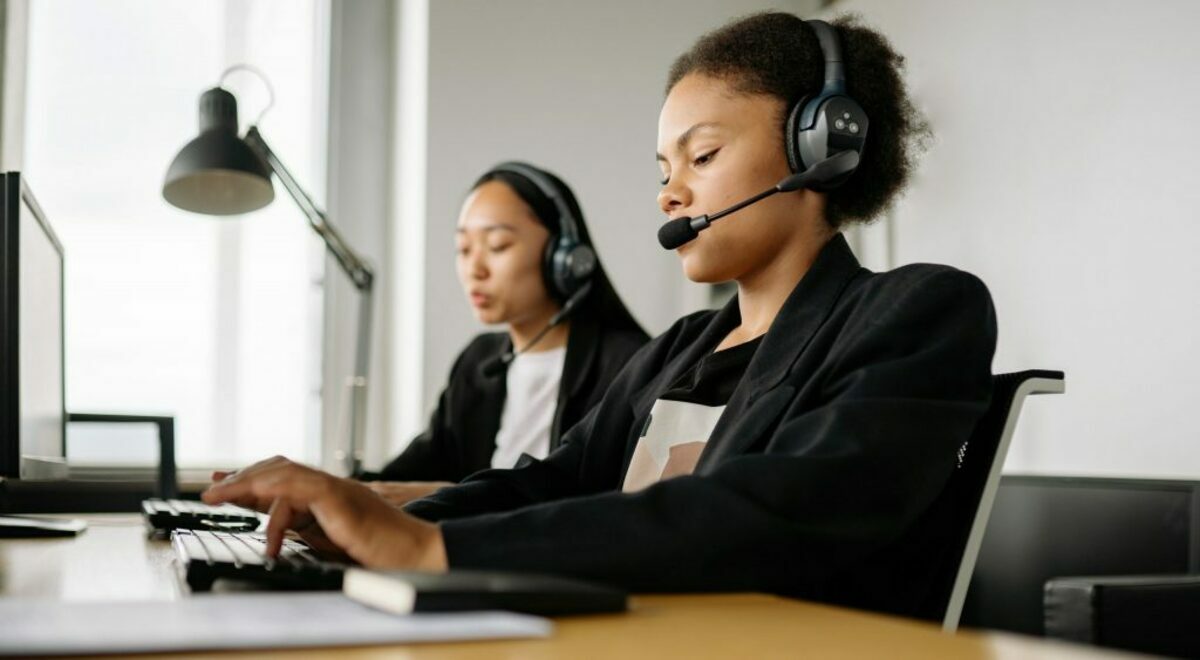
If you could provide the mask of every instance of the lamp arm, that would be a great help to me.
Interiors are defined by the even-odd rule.
[[[291,174],[268,145],[256,126],[250,126],[244,140],[263,159],[305,215],[314,231],[320,236],[343,270],[361,293],[372,289],[374,272],[368,262],[357,254],[348,244],[335,227],[329,223],[324,213],[299,185]]]
[[[355,252],[302,188],[264,140],[256,126],[250,126],[244,140],[267,164],[303,212],[314,231],[319,235],[360,294],[358,323],[355,352],[354,374],[345,382],[350,391],[350,424],[348,449],[337,451],[337,459],[343,462],[348,475],[352,477],[361,473],[362,455],[365,442],[367,392],[370,344],[370,330],[372,325],[374,272],[369,263]]]

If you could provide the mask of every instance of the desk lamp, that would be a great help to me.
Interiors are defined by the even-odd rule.
[[[271,174],[278,178],[360,294],[354,373],[349,379],[351,416],[349,446],[346,452],[337,452],[352,477],[360,472],[363,443],[374,273],[369,263],[352,249],[270,148],[257,127],[263,116],[274,104],[274,94],[269,82],[261,72],[249,65],[236,65],[223,72],[218,86],[202,93],[199,106],[200,135],[181,148],[169,167],[161,193],[167,201],[180,209],[213,216],[231,216],[252,212],[269,204],[274,198]],[[243,139],[238,136],[237,102],[232,93],[220,87],[231,73],[244,70],[259,76],[268,90],[269,102],[248,129]]]

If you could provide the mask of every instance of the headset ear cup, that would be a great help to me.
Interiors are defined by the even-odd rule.
[[[554,266],[552,273],[557,290],[561,296],[560,300],[565,302],[585,285],[590,279],[596,267],[596,259],[594,251],[588,245],[576,243],[566,238],[562,238],[557,249],[553,255]]]
[[[551,235],[544,250],[541,269],[544,283],[549,294],[556,301],[563,302],[567,297],[559,284],[556,274],[556,265],[555,255],[559,248],[561,237],[557,235]]]
[[[572,295],[590,279],[596,268],[597,260],[595,252],[591,246],[584,244],[578,244],[573,247],[570,253],[568,268],[571,284],[570,288]]]
[[[784,132],[784,147],[790,171],[795,174],[807,168],[800,153],[799,136],[799,124],[802,112],[811,97],[806,96],[792,106],[785,123]]]

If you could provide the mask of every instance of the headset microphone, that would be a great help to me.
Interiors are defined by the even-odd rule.
[[[836,180],[855,170],[859,162],[859,155],[856,151],[846,150],[818,162],[802,172],[790,175],[771,188],[721,211],[711,215],[677,218],[662,225],[658,233],[658,239],[663,249],[674,250],[696,238],[700,232],[708,227],[715,221],[780,192],[790,192],[815,185],[819,185]]]
[[[481,368],[483,375],[490,378],[501,375],[513,361],[518,356],[526,352],[538,343],[549,331],[563,322],[575,309],[591,290],[592,282],[588,281],[566,301],[560,310],[552,316],[546,326],[533,337],[525,346],[518,350],[510,350],[486,360]]]

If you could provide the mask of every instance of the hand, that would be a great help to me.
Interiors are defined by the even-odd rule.
[[[349,557],[345,552],[328,538],[312,516],[297,513],[292,517],[291,528],[310,546],[317,550],[323,555],[341,558]],[[237,474],[237,470],[217,470],[212,472],[211,478],[213,482],[221,482]],[[264,509],[258,501],[247,507],[270,513],[274,503],[273,501]],[[275,552],[271,551],[271,556],[275,556]]]
[[[444,487],[452,486],[453,482],[387,482],[377,481],[365,483],[369,488],[389,503],[396,507],[401,507],[410,502],[424,497]]]
[[[446,568],[445,550],[439,528],[409,515],[390,505],[364,485],[352,480],[339,478],[281,457],[274,457],[240,470],[209,487],[201,497],[208,504],[231,503],[270,514],[267,529],[267,551],[269,556],[277,556],[282,544],[284,533],[289,528],[304,532],[305,538],[326,539],[330,544],[365,566],[375,568],[404,568],[443,572]]]

